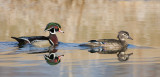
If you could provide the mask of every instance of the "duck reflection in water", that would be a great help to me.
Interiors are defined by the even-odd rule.
[[[127,61],[132,54],[133,56],[133,53],[129,53],[127,54],[124,52],[118,52],[117,56],[119,61],[124,62],[122,61]]]
[[[117,49],[109,49],[106,47],[91,47],[88,51],[91,53],[96,53],[96,52],[100,54],[117,54],[118,60],[122,62],[125,61],[129,60],[129,57],[134,54],[132,53],[130,53],[126,54],[127,47],[123,47],[122,49],[115,50]]]
[[[46,61],[49,65],[55,65],[61,62],[61,57],[65,55],[59,55],[59,56],[55,54],[57,53],[49,53],[48,55],[44,55],[44,57]]]
[[[45,54],[44,57],[46,61],[49,65],[55,65],[61,62],[61,57],[65,55],[57,55],[56,52],[58,51],[54,46],[50,46],[49,49],[49,54]]]
[[[44,57],[46,62],[50,65],[55,65],[61,62],[61,57],[65,55],[58,55],[55,53],[59,50],[56,49],[56,46],[50,46],[47,51],[36,52],[28,53],[30,54],[38,54],[43,53],[47,53],[49,54],[45,54]]]

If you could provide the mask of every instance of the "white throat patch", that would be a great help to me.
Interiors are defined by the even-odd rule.
[[[55,29],[54,28],[54,33],[52,33],[50,30],[50,34],[57,34],[56,33]]]

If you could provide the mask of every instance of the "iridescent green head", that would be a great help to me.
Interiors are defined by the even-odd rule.
[[[61,31],[61,27],[60,24],[52,22],[50,23],[48,23],[45,29],[45,31],[49,31],[51,34],[55,34],[57,32],[63,32],[63,33],[65,32]]]

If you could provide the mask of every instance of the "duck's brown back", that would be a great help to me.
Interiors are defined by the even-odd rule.
[[[101,39],[97,40],[93,40],[89,41],[89,43],[84,45],[94,47],[102,46],[106,48],[108,50],[119,50],[123,48],[126,48],[128,44],[124,41],[122,41],[114,39]]]

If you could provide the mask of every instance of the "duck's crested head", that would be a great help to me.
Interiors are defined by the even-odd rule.
[[[61,31],[61,25],[57,23],[51,22],[49,23],[48,23],[45,29],[45,31],[49,31],[51,34],[55,34],[56,32],[60,32],[64,33],[65,32]]]
[[[120,40],[124,41],[125,39],[129,39],[134,40],[128,35],[130,34],[126,31],[120,31],[118,34],[117,38]]]
[[[54,29],[61,28],[60,24],[52,22],[51,22],[49,23],[48,23],[45,29],[46,30],[50,30],[52,28],[56,28]]]

